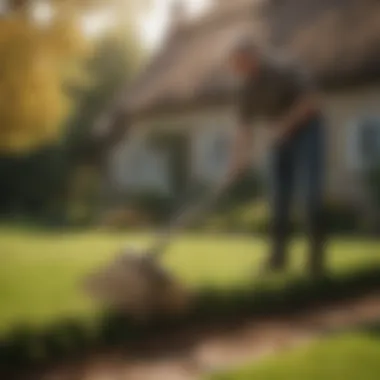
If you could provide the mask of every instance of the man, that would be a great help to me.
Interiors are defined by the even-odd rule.
[[[230,53],[230,65],[233,71],[242,81],[241,88],[238,97],[238,106],[239,126],[236,134],[228,176],[232,180],[249,165],[252,142],[252,122],[258,117],[267,119],[273,138],[271,149],[270,176],[272,183],[271,205],[272,215],[271,231],[272,245],[266,269],[277,272],[285,269],[287,262],[287,248],[289,233],[289,213],[295,187],[296,176],[300,176],[306,203],[306,223],[310,245],[308,268],[313,275],[322,274],[324,261],[324,239],[322,213],[323,179],[324,133],[322,116],[316,88],[310,77],[294,63],[265,55],[250,41],[245,40],[238,43]]]

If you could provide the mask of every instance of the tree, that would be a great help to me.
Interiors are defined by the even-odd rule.
[[[112,33],[104,37],[98,44],[94,54],[89,61],[87,67],[87,71],[92,81],[92,85],[79,92],[77,100],[77,111],[73,116],[69,125],[67,141],[72,156],[75,160],[86,159],[83,155],[86,155],[88,146],[91,142],[91,138],[92,130],[97,119],[112,102],[119,93],[127,84],[134,74],[140,58],[140,52],[132,38],[126,39]]]
[[[108,12],[114,19],[113,36],[104,41],[102,51],[97,49],[92,65],[101,65],[97,67],[91,67],[96,81],[101,73],[115,69],[114,77],[123,80],[123,72],[127,73],[132,65],[130,61],[136,54],[130,54],[132,21],[138,10],[146,7],[146,1],[114,0],[37,0],[33,1],[23,0],[14,0],[10,2],[9,14],[0,23],[0,52],[2,59],[0,66],[0,151],[7,153],[27,152],[58,140],[72,108],[72,102],[77,100],[73,95],[73,88],[81,87],[88,81],[80,66],[91,53],[92,44],[85,38],[82,27],[83,17],[94,12]],[[50,10],[44,24],[33,16],[33,11],[38,4],[44,4]],[[100,87],[107,98],[110,94],[113,78],[108,85],[104,82],[96,85],[90,90],[97,92]],[[85,102],[81,96],[79,100],[86,109],[89,103],[96,106],[103,102],[99,99],[95,101],[95,96]],[[114,67],[107,68],[107,58],[102,52],[112,57]],[[86,125],[88,120],[82,120]]]
[[[27,152],[55,141],[60,137],[61,129],[70,108],[70,100],[65,90],[65,86],[71,78],[67,67],[73,68],[75,64],[79,64],[85,51],[84,44],[75,21],[62,23],[63,19],[43,28],[28,18],[22,12],[2,21],[0,25],[0,53],[2,57],[0,68],[0,151],[4,153],[14,153]]]
[[[136,71],[141,57],[141,53],[131,32],[127,33],[120,33],[120,29],[114,28],[101,39],[96,46],[94,53],[86,66],[88,74],[91,79],[91,85],[77,94],[77,109],[70,122],[68,127],[65,146],[70,163],[70,178],[78,178],[75,172],[79,171],[83,173],[79,177],[86,175],[89,180],[89,185],[95,193],[98,189],[94,176],[98,178],[98,186],[100,185],[103,157],[107,149],[108,135],[99,140],[93,138],[93,130],[98,118],[103,115],[118,97],[120,93],[131,79]],[[78,203],[78,197],[84,201],[94,199],[94,197],[89,197],[90,190],[83,185],[81,194],[77,192],[75,203]],[[122,132],[126,125],[117,125],[118,132]],[[93,205],[88,203],[88,210],[93,209]],[[120,119],[121,123],[126,124],[126,120]],[[71,182],[71,186],[76,185]]]
[[[89,131],[100,109],[107,106],[111,96],[120,88],[120,84],[129,79],[138,54],[129,52],[136,52],[132,34],[121,32],[120,24],[116,23],[114,28],[99,43],[86,39],[81,28],[81,21],[87,12],[92,12],[108,5],[118,5],[118,1],[108,1],[52,0],[48,2],[53,8],[52,18],[45,24],[40,24],[31,18],[27,2],[14,2],[9,14],[0,23],[0,52],[2,56],[0,67],[0,173],[3,182],[0,193],[0,209],[7,211],[26,209],[34,213],[38,209],[50,207],[51,202],[60,202],[75,168],[88,145]],[[139,6],[137,2],[125,2],[131,12]],[[39,187],[30,187],[34,183],[39,183]],[[127,19],[133,13],[126,13]]]

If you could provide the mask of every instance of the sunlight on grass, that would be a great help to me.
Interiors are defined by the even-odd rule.
[[[0,232],[0,331],[8,330],[10,325],[24,322],[30,324],[50,322],[60,318],[72,316],[91,317],[97,309],[80,291],[80,282],[89,272],[111,259],[127,243],[147,246],[150,240],[148,236],[140,235],[107,234],[99,232],[56,234],[2,228]],[[253,278],[255,270],[267,251],[267,246],[264,240],[241,236],[183,236],[175,241],[164,259],[165,265],[183,281],[194,287],[214,287],[225,289],[241,286]],[[356,241],[341,241],[334,241],[331,247],[330,264],[335,271],[366,265],[380,264],[379,244]],[[302,241],[295,241],[292,265],[294,273],[302,270],[304,245]]]
[[[319,380],[378,380],[380,372],[380,341],[378,336],[372,336],[364,333],[360,334],[359,333],[342,336],[317,343],[308,349],[302,348],[295,351],[281,355],[229,374],[221,374],[210,377],[209,380],[281,380],[296,379]]]

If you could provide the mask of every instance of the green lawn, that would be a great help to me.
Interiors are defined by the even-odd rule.
[[[230,374],[216,375],[211,377],[209,380],[287,380],[293,379],[322,380],[375,380],[379,379],[380,369],[380,336],[376,335],[372,335],[364,333],[349,334],[319,342],[307,349],[300,349],[273,358]]]
[[[22,323],[39,325],[52,322],[63,317],[78,316],[82,318],[92,317],[97,308],[77,289],[81,279],[94,268],[110,259],[126,241],[135,244],[145,244],[149,241],[147,236],[112,234],[97,232],[56,234],[7,228],[3,227],[0,232],[0,332],[6,331],[12,326]],[[175,242],[165,259],[165,264],[187,283],[195,287],[212,286],[222,289],[240,286],[252,278],[252,272],[266,251],[266,245],[264,241],[248,237],[184,236]],[[330,265],[335,271],[365,265],[380,264],[380,244],[359,241],[333,240],[331,245]],[[303,242],[297,241],[294,247],[293,266],[295,271],[299,270],[302,260]]]

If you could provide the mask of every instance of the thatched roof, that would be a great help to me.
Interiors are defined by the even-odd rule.
[[[312,70],[323,86],[336,86],[360,84],[366,81],[380,79],[380,0],[229,0],[227,7],[225,0],[219,0],[224,6],[217,6],[207,14],[197,20],[185,24],[168,38],[165,44],[142,73],[123,99],[124,108],[132,115],[138,116],[211,103],[229,101],[233,94],[234,87],[228,76],[228,72],[223,59],[231,44],[237,37],[252,33],[266,46],[274,46],[300,59]]]

